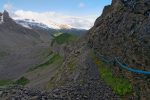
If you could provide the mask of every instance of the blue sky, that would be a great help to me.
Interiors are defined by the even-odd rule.
[[[0,0],[0,4],[1,10],[3,9],[4,4],[12,4],[13,7],[14,5],[14,9],[18,9],[29,10],[38,12],[49,11],[57,11],[63,13],[67,13],[77,15],[90,14],[94,14],[99,13],[101,9],[103,9],[104,6],[110,4],[111,2],[111,0]]]
[[[97,17],[101,14],[102,10],[105,5],[111,4],[111,0],[0,0],[0,10],[3,11],[5,9],[12,11],[10,12],[15,12],[19,10],[28,11],[41,13],[48,12],[53,12],[58,13],[63,15],[74,16],[82,16],[80,17],[87,16],[93,16]]]

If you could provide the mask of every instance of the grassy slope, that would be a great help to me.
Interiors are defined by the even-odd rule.
[[[0,80],[0,86],[7,86],[13,84],[23,85],[23,86],[29,83],[29,80],[27,78],[23,77],[21,77],[21,78],[15,81],[16,80]]]
[[[52,56],[53,57],[51,57],[45,62],[44,63],[34,67],[34,68],[25,74],[24,77],[25,77],[31,81],[29,82],[31,83],[27,84],[27,86],[32,87],[36,87],[45,88],[45,87],[47,83],[51,78],[52,77],[58,72],[58,70],[62,64],[63,62],[63,58],[58,54],[53,53]]]
[[[55,44],[55,42],[59,44],[61,44],[68,43],[73,41],[78,37],[76,36],[71,34],[65,33],[64,33],[60,35],[55,37],[54,38],[52,41],[51,45],[53,45],[54,42]]]
[[[60,65],[60,68],[59,68],[57,73],[51,78],[51,81],[50,79],[47,85],[47,89],[50,89],[61,86],[69,82],[65,80],[69,77],[69,76],[73,74],[73,73],[76,69],[77,61],[78,63],[78,58],[73,56],[69,59],[68,59],[66,63],[65,62],[65,66]]]
[[[16,81],[15,84],[21,85],[24,86],[30,82],[27,78],[23,77],[22,77]]]
[[[53,54],[53,56],[47,61],[37,66],[36,66],[32,69],[30,70],[32,71],[37,69],[40,68],[46,67],[53,63],[61,58],[59,54]]]
[[[125,78],[121,76],[115,76],[113,75],[111,67],[107,67],[111,65],[106,64],[99,59],[98,60],[94,54],[92,55],[93,57],[93,59],[98,68],[100,75],[100,76],[108,85],[112,87],[112,88],[115,92],[116,93],[122,96],[127,94],[131,92],[132,92],[132,86],[129,81]]]
[[[12,83],[12,80],[0,80],[0,86],[4,86],[8,85]]]

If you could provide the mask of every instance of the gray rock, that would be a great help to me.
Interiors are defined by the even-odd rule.
[[[0,98],[3,94],[3,91],[0,91]]]

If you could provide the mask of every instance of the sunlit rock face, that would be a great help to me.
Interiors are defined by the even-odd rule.
[[[113,0],[111,5],[109,5],[104,8],[103,13],[96,21],[94,27],[90,29],[89,34],[89,43],[91,43],[92,47],[96,49],[102,54],[106,56],[114,57],[118,57],[131,66],[132,66],[139,69],[150,70],[150,59],[150,8],[150,1],[148,0]]]

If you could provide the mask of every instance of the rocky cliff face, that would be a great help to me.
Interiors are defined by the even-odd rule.
[[[106,56],[114,57],[118,57],[131,66],[139,69],[150,70],[150,39],[150,1],[148,0],[113,0],[111,5],[105,7],[103,11],[103,13],[96,21],[94,27],[90,29],[89,33],[90,35],[89,42],[92,44],[93,48],[97,49],[100,53]]]
[[[4,22],[1,24],[0,25],[0,80],[5,79],[14,79],[18,77],[24,73],[30,68],[34,65],[42,61],[43,53],[47,53],[46,49],[47,51],[49,48],[49,43],[46,42],[50,42],[50,38],[48,34],[43,34],[37,31],[23,27],[15,22],[14,20],[10,18],[8,13],[9,12],[5,11],[3,13],[4,18]],[[47,36],[48,38],[43,38]]]

